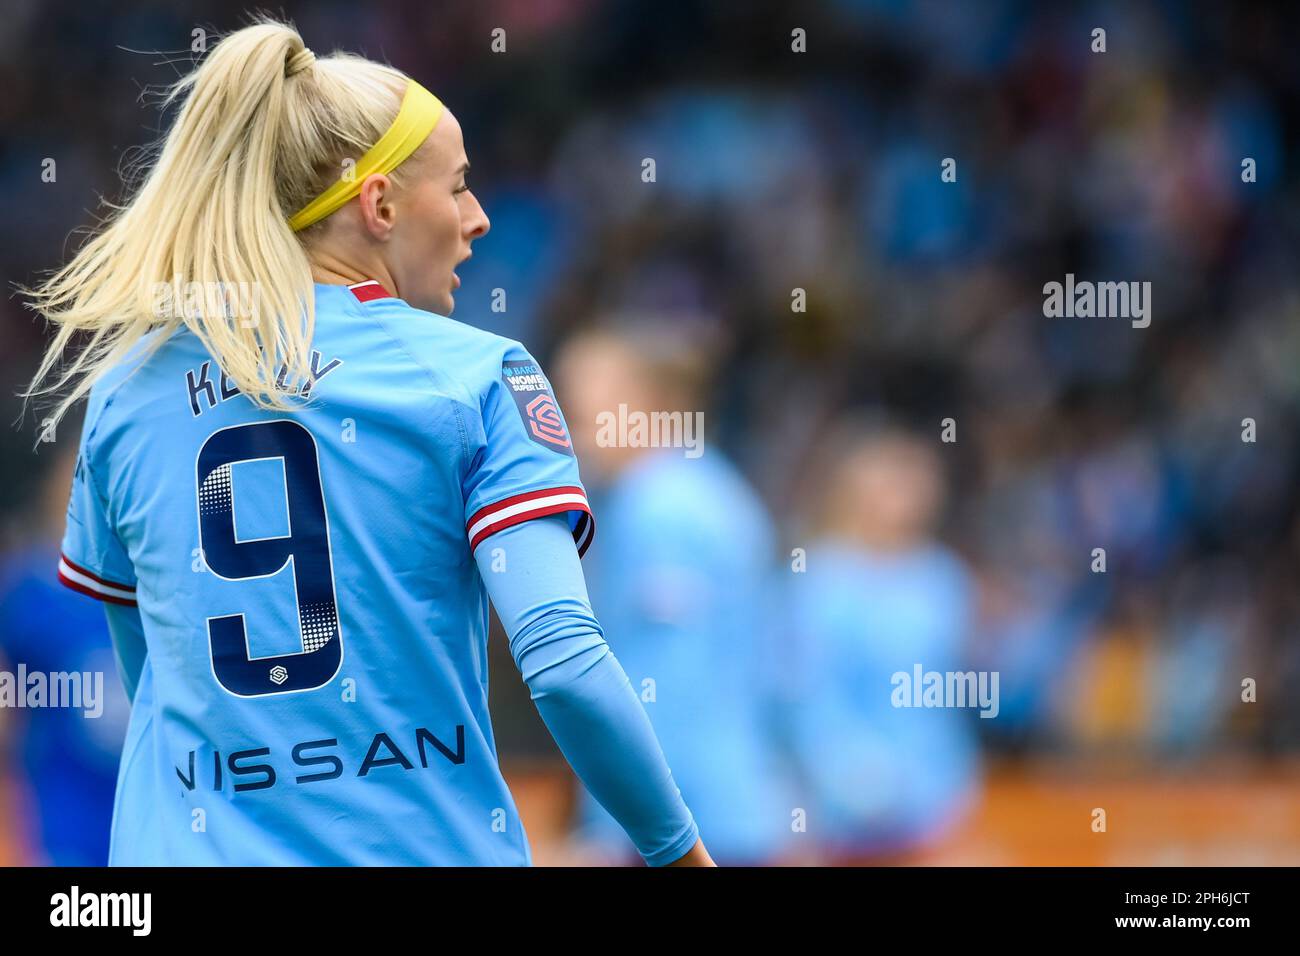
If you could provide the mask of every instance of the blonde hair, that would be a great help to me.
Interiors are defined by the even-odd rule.
[[[146,357],[183,324],[198,337],[236,386],[260,408],[290,408],[290,394],[275,384],[283,366],[299,381],[309,373],[309,347],[314,324],[313,281],[306,248],[325,222],[294,234],[286,220],[334,181],[379,138],[396,117],[408,78],[396,69],[342,52],[316,60],[293,27],[267,19],[222,38],[196,69],[173,85],[164,102],[185,101],[144,181],[126,205],[114,207],[101,228],[64,267],[34,289],[24,289],[33,307],[57,328],[25,397],[68,390],[53,410],[54,423],[149,332],[160,332],[141,354]],[[232,289],[242,302],[252,297],[252,317],[232,308]],[[80,332],[87,339],[80,349],[69,348]]]

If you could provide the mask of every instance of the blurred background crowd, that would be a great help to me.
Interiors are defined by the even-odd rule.
[[[575,440],[599,528],[585,562],[596,615],[649,711],[676,777],[718,862],[1298,862],[1300,853],[1300,328],[1297,16],[1283,4],[844,0],[803,3],[603,3],[596,0],[310,3],[280,5],[317,52],[342,47],[393,62],[443,97],[463,125],[475,192],[493,223],[462,272],[455,318],[525,341],[548,369]],[[121,198],[120,177],[164,123],[154,95],[190,63],[193,37],[243,25],[226,4],[181,0],[105,5],[6,0],[0,42],[0,173],[7,221],[0,266],[7,289],[64,260],[72,228],[90,224],[99,197]],[[0,668],[113,670],[100,609],[53,579],[74,440],[34,445],[38,418],[15,397],[33,372],[45,332],[14,296],[3,297],[0,384],[8,427],[0,431]],[[0,861],[102,862],[125,701],[96,722],[63,711],[0,711]],[[565,769],[496,632],[492,689],[497,741],[540,862],[631,861],[631,847]],[[923,669],[997,672],[999,713],[894,707],[891,674]],[[704,412],[704,454],[601,445],[595,419],[619,408]],[[1151,320],[1044,317],[1043,285],[1077,279],[1151,282]],[[1114,840],[1089,828],[1097,806],[1110,807]]]

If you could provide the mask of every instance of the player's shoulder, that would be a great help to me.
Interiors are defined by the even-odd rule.
[[[178,336],[185,332],[184,327],[165,326],[148,331],[133,343],[123,357],[100,373],[87,393],[83,432],[90,438],[134,417],[140,405],[148,405],[157,398],[149,392],[150,384]]]
[[[360,304],[360,309],[370,315],[401,343],[412,360],[436,378],[449,380],[458,384],[479,403],[490,389],[500,383],[503,373],[515,366],[536,365],[527,348],[518,341],[474,326],[435,312],[419,309],[398,298],[387,297]]]
[[[691,509],[704,513],[716,513],[718,502],[726,502],[732,512],[762,512],[762,506],[758,495],[739,470],[721,450],[715,447],[705,447],[701,440],[694,449],[668,446],[644,455],[626,474],[625,487],[636,500],[645,503],[651,502],[666,509],[681,509],[686,502]],[[691,436],[702,440],[702,434]]]
[[[621,512],[631,515],[644,533],[657,534],[668,528],[690,528],[697,540],[715,542],[721,547],[767,552],[774,534],[770,517],[760,496],[726,455],[719,448],[699,446],[693,455],[683,448],[663,448],[646,454],[627,471],[615,500]]]

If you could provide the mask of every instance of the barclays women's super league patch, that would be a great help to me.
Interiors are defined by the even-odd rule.
[[[512,396],[521,415],[527,435],[539,445],[572,456],[571,440],[557,404],[552,394],[549,382],[536,362],[529,360],[516,360],[503,362],[502,377]]]

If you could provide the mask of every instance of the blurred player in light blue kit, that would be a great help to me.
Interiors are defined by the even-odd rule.
[[[808,833],[825,861],[853,864],[906,859],[948,830],[966,809],[978,779],[974,709],[895,707],[898,673],[959,671],[974,610],[973,579],[959,558],[931,536],[945,497],[941,467],[931,443],[903,431],[845,425],[831,432],[824,455],[812,463],[811,528],[806,571],[791,575],[787,609],[789,680],[788,733],[801,769],[800,802],[808,807]]]
[[[773,698],[774,663],[768,585],[775,540],[770,520],[755,493],[710,438],[707,414],[699,431],[709,364],[703,347],[682,323],[639,317],[624,326],[583,334],[567,342],[557,360],[557,378],[574,426],[575,439],[601,515],[601,534],[588,560],[593,601],[608,629],[610,644],[642,698],[681,789],[720,864],[751,865],[775,862],[789,838],[792,808],[774,749]],[[634,850],[610,816],[584,790],[576,835],[579,845],[616,859],[635,860]],[[646,447],[677,440],[682,447]]]

